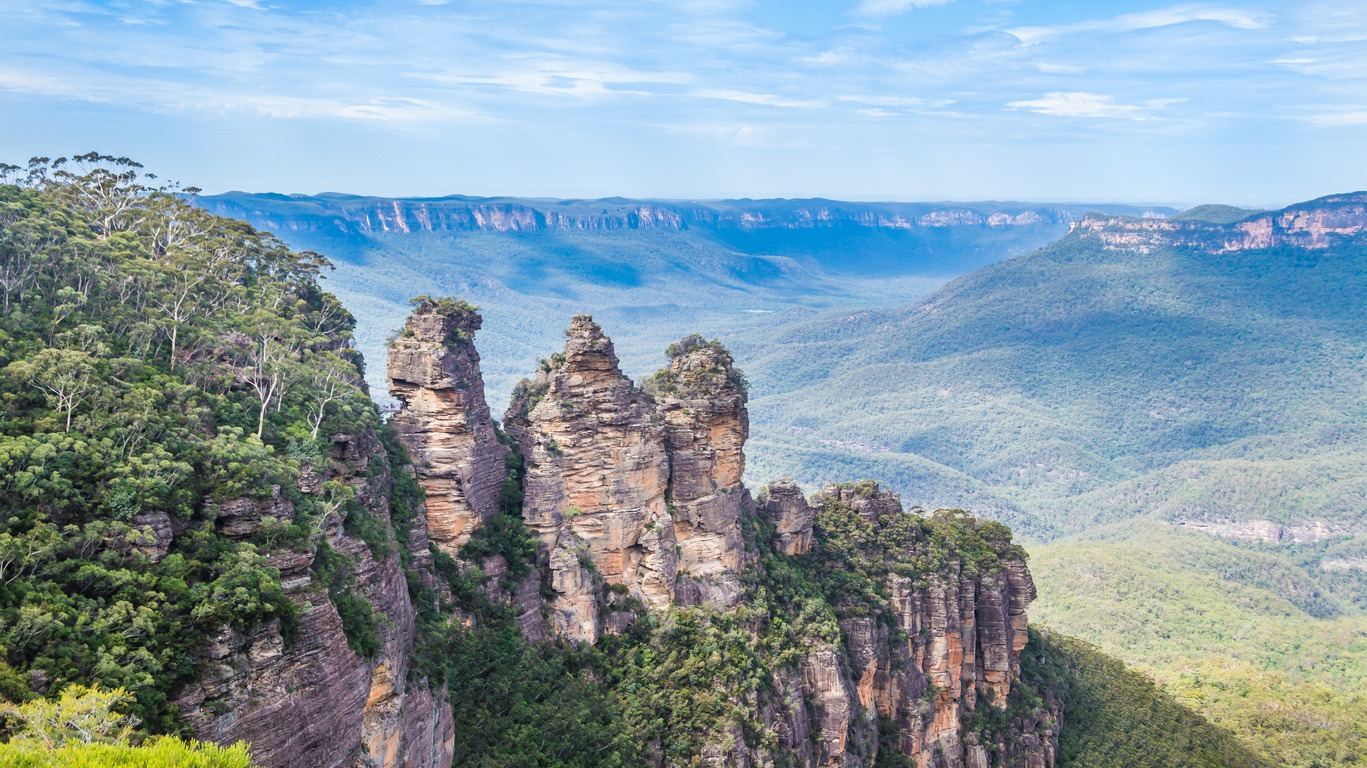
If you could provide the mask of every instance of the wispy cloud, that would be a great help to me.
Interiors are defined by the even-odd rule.
[[[1308,121],[1317,126],[1330,127],[1361,126],[1367,126],[1367,110],[1359,110],[1355,111],[1344,111],[1323,113],[1309,116]]]
[[[1142,105],[1117,103],[1114,96],[1083,92],[1051,92],[1037,99],[1014,101],[1008,103],[1010,108],[1027,110],[1042,114],[1062,117],[1149,120],[1153,113],[1175,102],[1173,99],[1147,100]]]
[[[861,0],[856,9],[856,14],[860,16],[877,18],[897,15],[916,8],[950,4],[951,0]]]
[[[1108,18],[1045,26],[1023,26],[1005,30],[1027,45],[1034,45],[1068,35],[1099,32],[1121,33],[1162,28],[1196,22],[1210,22],[1245,30],[1265,29],[1269,22],[1268,14],[1239,8],[1191,5],[1180,5],[1170,7],[1126,14]]]
[[[548,153],[539,163],[518,152],[525,179],[549,172],[559,158],[580,158],[585,168],[618,170],[673,158],[683,170],[656,169],[662,182],[694,171],[696,155],[757,146],[789,153],[781,175],[794,179],[810,166],[855,191],[865,178],[923,178],[886,160],[897,156],[978,162],[992,151],[1002,155],[976,166],[995,179],[1043,143],[1145,143],[1157,132],[1188,143],[1189,157],[1211,157],[1199,147],[1266,134],[1267,104],[1278,104],[1280,136],[1347,137],[1367,124],[1367,19],[1358,0],[1129,0],[1119,16],[1104,4],[1023,3],[1000,0],[847,0],[843,4],[779,4],[749,0],[513,0],[493,5],[467,0],[355,0],[328,4],[257,0],[0,0],[0,145],[30,145],[32,136],[86,131],[92,140],[121,130],[129,151],[171,125],[207,124],[241,137],[268,135],[273,120],[294,125],[282,131],[331,137],[336,155],[365,156],[384,132],[406,131],[401,143],[441,154],[458,135],[469,146],[480,135],[496,145],[515,134]],[[59,132],[33,129],[41,120],[86,127]],[[495,180],[510,166],[489,161]],[[994,147],[956,155],[953,146]],[[90,119],[117,110],[120,120]]]
[[[772,94],[752,92],[748,91],[723,89],[724,90],[703,90],[695,92],[695,95],[704,98],[784,108],[816,109],[825,105],[823,101],[812,99],[795,99]]]

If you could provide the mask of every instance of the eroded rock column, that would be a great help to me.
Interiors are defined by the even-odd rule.
[[[509,435],[517,442],[525,461],[523,518],[528,528],[538,535],[549,554],[550,581],[557,594],[552,601],[552,625],[561,636],[594,643],[601,629],[599,581],[621,586],[647,606],[664,607],[672,602],[678,565],[673,521],[665,501],[669,475],[663,418],[647,397],[620,371],[612,343],[589,315],[574,317],[564,353],[545,363],[535,379],[519,384],[504,422]]]
[[[744,383],[728,352],[720,344],[693,335],[670,347],[671,366],[656,373],[648,384],[664,417],[670,473],[667,497],[674,523],[674,537],[679,546],[680,602],[691,605],[706,602],[727,606],[740,599],[739,573],[743,558],[740,518],[743,495],[744,443],[748,436],[747,396]]]
[[[507,448],[498,441],[485,396],[478,355],[472,340],[482,321],[474,309],[462,303],[425,301],[413,312],[390,351],[388,369],[391,395],[403,404],[391,421],[409,452],[426,495],[427,534],[436,545],[453,556],[479,526],[498,511],[502,481],[505,477]]]

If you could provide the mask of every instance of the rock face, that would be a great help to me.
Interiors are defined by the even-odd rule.
[[[671,366],[655,374],[649,395],[621,373],[612,343],[588,315],[573,318],[565,351],[544,364],[534,380],[520,384],[504,422],[525,460],[523,520],[543,543],[552,588],[551,623],[558,635],[593,643],[604,628],[603,585],[619,585],[648,608],[661,609],[674,604],[733,604],[740,594],[739,574],[744,560],[740,521],[743,498],[744,442],[749,432],[744,384],[725,349],[692,336],[671,348]]]
[[[673,347],[670,367],[657,373],[650,383],[665,421],[666,446],[670,471],[667,498],[674,521],[674,538],[679,548],[680,602],[689,605],[705,602],[722,605],[732,605],[741,593],[737,577],[744,557],[740,525],[745,459],[743,449],[748,433],[747,393],[728,352],[693,335]]]
[[[552,602],[552,626],[558,634],[579,641],[595,642],[601,629],[601,583],[621,585],[646,606],[663,607],[673,602],[678,560],[672,519],[666,499],[669,477],[663,419],[653,403],[620,370],[612,344],[589,316],[579,315],[572,321],[564,354],[545,364],[532,384],[520,386],[504,422],[508,433],[516,441],[525,462],[523,519],[527,527],[539,537],[548,555],[551,583],[558,596]]]
[[[391,395],[403,404],[390,420],[411,456],[427,496],[427,532],[430,539],[452,556],[479,526],[498,511],[501,485],[505,476],[506,447],[499,443],[487,403],[473,338],[482,318],[469,306],[424,301],[408,319],[406,327],[391,349],[388,365]]]
[[[262,766],[447,768],[451,763],[455,739],[446,684],[410,679],[409,668],[415,634],[414,613],[397,550],[377,557],[364,542],[346,534],[341,517],[326,517],[322,537],[335,552],[353,564],[355,587],[385,619],[379,625],[380,651],[367,659],[350,648],[340,617],[326,589],[314,583],[315,551],[276,550],[270,557],[287,595],[300,606],[300,627],[287,638],[277,620],[247,632],[224,627],[202,655],[198,679],[175,702],[199,738],[221,743],[250,742],[255,763]],[[392,477],[384,452],[372,433],[334,438],[334,453],[325,477],[354,488],[363,512],[389,524]],[[266,517],[290,518],[294,508],[276,489],[266,500],[241,499],[220,505],[218,525],[220,532],[235,539],[256,535]],[[413,542],[426,555],[426,538]]]
[[[762,512],[776,527],[775,547],[785,555],[799,555],[808,551],[811,545],[815,511],[808,503],[800,488],[792,480],[781,480],[768,485],[767,495],[761,505]]]
[[[307,231],[350,234],[489,231],[497,232],[659,230],[670,232],[697,228],[726,229],[809,229],[849,226],[901,230],[954,227],[995,228],[1030,227],[1043,228],[1067,224],[1094,208],[1082,206],[999,204],[863,203],[822,200],[760,201],[720,201],[712,203],[680,203],[614,198],[590,201],[548,201],[541,199],[452,197],[443,199],[341,198],[333,196],[298,197],[287,203],[274,196],[231,194],[198,198],[198,203],[214,213],[250,221],[259,228],[277,232]],[[1149,212],[1144,208],[1123,207],[1138,214]]]
[[[1328,248],[1335,244],[1367,241],[1367,193],[1329,196],[1274,212],[1257,214],[1231,224],[1216,224],[1199,221],[1089,215],[1073,225],[1073,232],[1101,241],[1107,249],[1132,250],[1146,254],[1156,248],[1189,248],[1213,254],[1223,254],[1249,250],[1290,247],[1313,250]]]
[[[1013,684],[1020,678],[1020,653],[1027,641],[1027,608],[1036,591],[1024,561],[1008,557],[995,572],[973,574],[955,558],[920,583],[892,573],[886,585],[892,598],[892,623],[879,616],[848,616],[839,620],[844,646],[818,645],[809,651],[802,664],[802,688],[810,710],[801,718],[790,718],[790,728],[809,727],[814,735],[811,755],[799,752],[799,764],[818,766],[872,766],[877,754],[877,718],[887,719],[895,727],[897,750],[921,766],[960,768],[998,764],[1048,767],[1056,764],[1059,712],[1047,709],[1020,723],[997,744],[982,744],[963,725],[982,707],[1004,705]],[[867,488],[829,486],[809,505],[794,498],[795,487],[788,483],[772,483],[763,509],[772,520],[790,520],[826,503],[845,504],[878,529],[905,514],[896,495]],[[796,549],[803,539],[780,527],[775,534],[776,549]],[[789,526],[811,534],[811,522]],[[989,760],[989,751],[1002,756],[997,763]]]

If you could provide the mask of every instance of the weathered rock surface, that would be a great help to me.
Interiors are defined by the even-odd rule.
[[[811,545],[815,511],[808,503],[800,488],[793,481],[784,479],[770,484],[767,488],[767,494],[762,503],[761,508],[766,517],[776,526],[775,546],[786,555],[799,555],[808,551]]]
[[[506,473],[506,447],[499,443],[485,398],[478,354],[472,340],[482,321],[472,308],[425,302],[409,317],[404,331],[394,342],[387,364],[391,395],[403,404],[390,420],[413,461],[426,495],[427,536],[444,551],[453,555],[477,527],[498,512],[501,486]]]
[[[842,655],[848,679],[833,671],[813,673],[811,658],[803,665],[808,698],[821,702],[820,715],[812,719],[821,725],[823,750],[818,765],[871,765],[870,745],[877,735],[871,723],[879,716],[893,721],[899,750],[922,766],[964,768],[985,763],[987,753],[963,727],[964,720],[981,706],[1004,706],[1011,687],[1020,677],[1019,655],[1027,640],[1027,606],[1036,593],[1025,562],[1007,557],[999,571],[974,575],[964,572],[956,561],[919,584],[904,576],[888,576],[895,621],[891,626],[879,617],[851,616],[840,621],[845,644]],[[906,514],[896,496],[862,484],[826,487],[813,506],[832,500],[847,506],[878,527],[894,516]],[[1016,733],[1010,742],[991,746],[1023,764],[1053,766],[1057,758],[1057,713],[1043,712],[1027,739]],[[781,487],[778,506],[794,507],[788,488]]]
[[[518,389],[504,423],[525,461],[523,520],[542,541],[556,595],[552,605],[552,625],[558,633],[576,640],[594,642],[600,630],[600,581],[622,585],[646,606],[663,607],[673,602],[678,561],[673,521],[666,502],[669,468],[662,417],[650,400],[620,370],[612,344],[588,315],[579,315],[572,322],[564,355],[543,366],[535,381]]]
[[[270,555],[271,565],[279,569],[285,594],[300,607],[298,630],[287,640],[277,620],[245,632],[224,627],[201,655],[199,679],[183,691],[175,702],[199,738],[221,743],[250,742],[255,763],[263,766],[448,768],[455,741],[449,699],[443,682],[411,680],[408,673],[415,633],[414,614],[397,550],[377,559],[364,542],[347,535],[340,518],[330,516],[321,533],[331,547],[354,563],[355,587],[384,618],[379,627],[381,650],[370,660],[350,649],[340,618],[325,589],[312,581],[313,551],[277,550]],[[334,462],[326,477],[352,486],[367,513],[388,523],[391,478],[384,454],[371,433],[335,438]],[[257,533],[265,517],[291,517],[294,509],[276,488],[268,500],[233,500],[217,507],[220,532],[238,539]]]
[[[1357,193],[1330,196],[1292,206],[1280,211],[1257,214],[1230,224],[1216,224],[1200,221],[1090,215],[1073,225],[1073,231],[1101,241],[1106,248],[1147,253],[1156,248],[1191,248],[1214,254],[1220,254],[1284,246],[1315,250],[1346,242],[1361,242],[1367,238],[1367,193]]]
[[[740,523],[745,459],[743,448],[748,435],[747,393],[728,353],[718,345],[708,344],[694,335],[678,345],[669,367],[654,375],[655,396],[665,422],[666,447],[670,470],[667,497],[674,520],[674,537],[679,549],[680,601],[685,604],[708,603],[731,605],[741,596],[737,575],[742,566],[743,546]]]
[[[648,608],[699,604],[732,605],[739,596],[744,555],[740,519],[743,500],[744,442],[748,434],[745,388],[724,348],[692,337],[674,347],[670,367],[655,375],[649,395],[622,374],[611,342],[589,315],[579,315],[572,322],[565,351],[544,364],[534,380],[519,385],[504,423],[525,461],[523,520],[542,542],[555,598],[550,602],[551,624],[557,634],[592,643],[604,629],[603,585],[619,585]]]

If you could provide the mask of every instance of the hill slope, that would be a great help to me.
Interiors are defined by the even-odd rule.
[[[1045,625],[1083,638],[1153,674],[1167,690],[1234,731],[1279,765],[1350,765],[1364,758],[1367,558],[1362,557],[1367,520],[1367,308],[1360,298],[1367,287],[1367,195],[1329,197],[1273,213],[1213,211],[1161,222],[1095,217],[1042,251],[984,268],[903,309],[831,314],[754,339],[739,351],[765,392],[754,401],[759,472],[832,472],[881,465],[903,492],[938,503],[990,508],[1050,544],[1031,548],[1044,596],[1038,615]]]
[[[1136,232],[1150,237],[1151,221],[1095,219],[1040,252],[986,267],[907,308],[826,316],[746,340],[740,351],[761,391],[754,404],[758,438],[794,454],[842,448],[827,463],[932,462],[937,473],[904,472],[902,490],[951,505],[994,493],[1038,536],[1155,512],[1170,520],[1218,522],[1261,520],[1347,532],[1361,524],[1367,432],[1367,307],[1360,299],[1367,286],[1367,238],[1346,234],[1325,249],[1283,243],[1222,253],[1182,242],[1207,237],[1220,249],[1237,229],[1199,223],[1176,224],[1153,245],[1130,243]],[[812,472],[799,461],[778,455],[759,458],[767,471]],[[1334,203],[1314,203],[1308,210],[1337,210]]]

